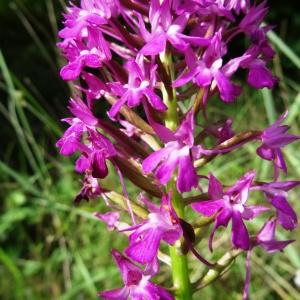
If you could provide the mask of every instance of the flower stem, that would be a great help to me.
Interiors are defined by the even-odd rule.
[[[177,129],[179,120],[178,119],[177,106],[176,95],[176,91],[171,85],[174,80],[175,76],[175,72],[171,53],[170,53],[167,48],[165,52],[161,57],[161,59],[167,75],[170,78],[165,82],[163,83],[161,91],[162,91],[164,101],[168,108],[167,113],[166,111],[165,122],[166,126],[173,131]]]
[[[170,246],[170,250],[171,264],[173,283],[176,290],[175,295],[176,300],[192,300],[192,287],[190,282],[188,264],[187,256],[182,253],[181,248],[181,242],[179,241],[174,246]],[[176,130],[179,122],[177,110],[176,91],[170,86],[163,86],[162,90],[164,101],[168,108],[165,117],[165,123],[166,127],[172,130]],[[179,218],[184,219],[184,202],[181,196],[177,191],[175,178],[173,178],[167,186],[167,190],[172,192],[172,204]],[[174,68],[171,53],[167,50],[161,58],[167,74],[168,74],[169,78],[168,82],[172,82],[174,79]]]
[[[192,300],[192,289],[190,281],[189,274],[187,256],[182,254],[180,250],[180,245],[176,244],[174,246],[170,246],[170,252],[172,271],[173,282],[176,289],[176,294],[175,296],[177,300]],[[175,182],[174,180],[172,183],[173,186],[172,191],[173,191],[172,198],[172,203],[175,210],[179,218],[184,219],[184,208],[182,200],[176,189]]]

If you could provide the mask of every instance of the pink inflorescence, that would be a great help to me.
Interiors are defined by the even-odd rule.
[[[299,181],[279,181],[280,170],[287,174],[287,169],[282,148],[300,137],[286,133],[290,127],[282,124],[287,116],[287,112],[267,129],[234,133],[231,119],[212,122],[205,111],[212,97],[217,97],[226,104],[236,100],[242,92],[242,82],[236,73],[244,74],[249,86],[256,89],[271,88],[278,82],[267,67],[275,54],[265,35],[271,28],[262,24],[267,11],[266,1],[230,0],[81,0],[79,6],[71,1],[64,16],[64,28],[58,33],[62,41],[57,44],[67,61],[60,74],[63,79],[74,81],[76,90],[68,106],[73,117],[62,120],[70,126],[56,144],[62,155],[68,156],[78,153],[75,170],[84,174],[83,187],[75,199],[75,203],[103,196],[108,212],[99,212],[95,215],[108,225],[109,230],[116,230],[128,236],[129,244],[124,254],[112,249],[113,257],[120,270],[124,284],[123,288],[102,292],[98,295],[105,299],[174,299],[172,292],[150,281],[159,271],[159,250],[162,243],[173,246],[179,244],[183,254],[192,253],[209,267],[214,266],[199,255],[196,249],[195,230],[199,216],[194,220],[184,220],[183,209],[191,209],[210,220],[206,225],[213,224],[208,242],[211,252],[215,233],[219,227],[226,227],[231,223],[232,248],[247,251],[247,274],[243,297],[246,298],[250,277],[250,253],[257,245],[269,252],[282,251],[291,241],[279,241],[275,239],[276,226],[280,225],[283,229],[292,230],[297,226],[297,217],[287,198],[288,191],[297,186]],[[199,174],[199,168],[217,156],[227,154],[249,142],[260,142],[256,151],[260,158],[274,162],[274,182],[260,182],[255,180],[256,174],[254,170],[248,171],[232,185],[222,183],[210,172],[208,176]],[[119,177],[122,195],[104,186],[100,181],[114,171]],[[265,218],[264,226],[255,234],[250,235],[246,223],[258,217]],[[142,193],[135,202],[127,192],[124,176]],[[247,41],[247,47],[236,57],[231,45],[242,37]],[[251,194],[260,191],[266,200],[261,204],[251,204]],[[204,125],[198,126],[195,119],[202,110]],[[99,118],[96,107],[109,107]],[[126,223],[120,222],[127,210],[131,219]],[[198,182],[207,181],[208,188],[206,193]],[[187,197],[184,193],[191,192],[199,196]],[[116,197],[121,213],[116,209]],[[207,139],[211,148],[204,146]]]

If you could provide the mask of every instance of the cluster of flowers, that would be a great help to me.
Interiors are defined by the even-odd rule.
[[[68,156],[79,153],[76,163],[76,171],[84,174],[83,187],[74,202],[103,196],[110,211],[95,214],[110,227],[129,236],[129,245],[123,254],[113,249],[112,254],[123,276],[124,288],[99,293],[103,299],[174,299],[172,293],[152,282],[151,278],[159,272],[160,243],[186,245],[187,249],[183,255],[190,251],[210,268],[215,267],[197,252],[195,234],[197,221],[185,220],[183,210],[191,208],[209,220],[206,225],[214,223],[208,243],[211,252],[214,233],[220,227],[232,223],[232,247],[250,252],[253,247],[260,246],[268,252],[283,250],[291,241],[276,241],[275,230],[278,224],[286,230],[293,230],[297,225],[297,216],[287,200],[287,192],[298,185],[299,181],[279,181],[279,171],[288,172],[281,148],[300,138],[287,132],[288,126],[282,124],[287,115],[283,114],[275,123],[265,130],[234,133],[231,119],[201,127],[196,126],[196,118],[199,112],[207,120],[206,109],[209,99],[216,95],[225,103],[233,102],[242,92],[241,86],[233,82],[237,71],[247,73],[247,83],[255,89],[272,88],[277,80],[266,66],[275,54],[266,37],[269,27],[261,25],[268,10],[265,1],[255,5],[249,0],[81,0],[79,5],[71,3],[65,15],[64,28],[58,33],[62,40],[58,45],[68,62],[61,70],[61,78],[76,81],[77,94],[70,100],[69,109],[73,116],[63,120],[70,125],[57,144],[62,155]],[[256,171],[249,171],[231,186],[225,186],[211,173],[207,176],[197,174],[198,169],[216,156],[228,153],[252,141],[258,142],[257,154],[263,159],[274,163],[274,182],[255,182]],[[115,200],[107,189],[100,186],[100,180],[109,174],[108,162],[119,176],[123,192],[121,208],[128,211],[132,224],[125,225],[120,220],[121,214],[110,204]],[[250,236],[244,221],[251,220],[264,213],[267,219],[261,230],[255,236]],[[137,202],[129,198],[123,177],[127,178],[142,192]],[[248,204],[249,195],[257,190],[265,194],[265,205]],[[241,37],[247,40],[248,48],[238,57],[230,50]],[[106,117],[96,118],[95,107],[98,103],[106,107],[106,101],[110,106]],[[184,193],[193,190],[202,192],[198,197],[184,198]],[[208,191],[204,194],[199,184],[199,179],[208,181]],[[209,149],[203,147],[206,139],[214,142],[214,147]],[[246,299],[249,277],[249,269],[244,294]]]

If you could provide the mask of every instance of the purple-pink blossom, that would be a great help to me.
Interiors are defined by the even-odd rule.
[[[74,203],[78,204],[79,203],[83,200],[89,201],[89,199],[94,199],[102,194],[102,190],[96,177],[95,179],[92,175],[88,174],[85,174],[85,176],[82,187],[81,191],[77,194],[74,200]]]
[[[238,86],[232,83],[231,82],[228,75],[222,69],[223,65],[223,61],[222,57],[227,53],[226,44],[222,40],[222,35],[220,31],[215,34],[210,43],[210,44],[204,53],[201,60],[198,60],[194,51],[190,47],[186,52],[186,62],[189,67],[189,71],[181,75],[173,84],[174,87],[178,87],[186,84],[191,81],[201,87],[210,87],[213,80],[215,81],[217,86],[219,90],[221,99],[226,102],[230,102],[234,100],[241,92],[241,87]]]
[[[190,191],[192,187],[198,187],[198,178],[193,163],[193,159],[200,157],[199,147],[194,145],[194,139],[193,135],[194,127],[194,120],[193,113],[191,110],[182,122],[180,126],[175,133],[165,130],[169,134],[164,136],[161,130],[160,134],[165,143],[165,147],[159,150],[154,152],[143,161],[143,170],[146,174],[155,171],[155,175],[162,185],[169,182],[178,167],[178,173],[176,182],[177,188],[179,192],[185,192]]]
[[[100,297],[106,300],[125,300],[129,299],[136,300],[146,299],[153,300],[170,300],[174,299],[171,294],[164,289],[150,281],[151,277],[150,275],[145,275],[143,271],[136,265],[131,261],[116,250],[112,250],[112,254],[115,261],[120,271],[124,283],[124,287],[112,290],[101,292],[99,294]]]
[[[289,240],[281,241],[275,239],[275,235],[277,222],[277,220],[273,218],[267,221],[261,229],[257,235],[256,238],[254,245],[257,246],[261,246],[266,251],[270,253],[276,252],[277,251],[281,251],[288,245],[293,242],[293,240]]]
[[[281,115],[277,121],[263,131],[260,137],[262,144],[258,149],[257,147],[257,153],[261,158],[266,160],[273,161],[275,178],[278,178],[280,168],[283,172],[287,173],[287,168],[286,164],[282,150],[283,147],[295,141],[300,139],[300,136],[289,134],[286,132],[290,129],[288,125],[282,125],[282,122],[287,118],[288,113],[287,111],[282,115]]]
[[[298,224],[298,221],[296,213],[292,207],[289,203],[287,199],[288,191],[294,188],[300,184],[300,181],[285,181],[281,182],[276,180],[275,182],[267,183],[261,184],[263,185],[254,186],[253,189],[263,191],[267,199],[276,210],[277,221],[284,229],[288,230],[292,230],[296,228]]]
[[[142,101],[145,96],[148,102],[153,108],[164,112],[167,108],[160,97],[154,91],[156,83],[156,76],[155,74],[157,66],[156,65],[148,66],[143,62],[143,58],[141,56],[141,60],[137,62],[133,60],[128,61],[126,64],[126,68],[128,72],[128,83],[123,85],[117,82],[109,84],[113,94],[121,98],[110,108],[109,115],[113,120],[123,105],[127,104],[128,107],[132,108],[138,106]]]
[[[77,151],[79,151],[80,155],[76,162],[75,170],[81,173],[85,172],[91,173],[94,178],[103,178],[107,176],[108,172],[106,161],[115,156],[117,152],[114,146],[109,139],[96,130],[96,126],[98,121],[91,111],[83,101],[79,99],[71,99],[69,108],[75,117],[76,118],[65,120],[71,125],[64,134],[62,138],[55,144],[60,148],[60,152],[64,155],[71,155]],[[83,144],[82,138],[85,133],[87,136],[87,142]]]
[[[67,65],[62,68],[60,73],[61,77],[65,80],[74,80],[78,78],[84,67],[96,68],[100,68],[104,63],[109,61],[112,57],[109,47],[101,32],[93,28],[88,28],[88,35],[87,39],[86,44],[81,41],[69,40],[68,39],[61,43],[58,44],[69,61]]]
[[[250,240],[248,231],[243,220],[250,220],[256,217],[260,214],[269,209],[260,205],[245,205],[248,199],[250,187],[253,183],[253,180],[256,172],[250,171],[242,177],[231,187],[224,191],[221,182],[211,174],[209,176],[209,184],[208,193],[210,200],[193,203],[192,208],[196,211],[208,217],[215,215],[215,224],[210,236],[209,242],[209,246],[212,251],[212,242],[215,231],[221,226],[227,227],[231,219],[232,223],[232,242],[233,246],[241,249],[248,250],[250,246]]]
[[[146,43],[140,51],[141,54],[146,55],[156,55],[162,52],[166,49],[167,42],[171,43],[177,50],[184,51],[189,45],[200,46],[205,46],[209,44],[209,40],[203,37],[192,36],[183,34],[183,33],[190,15],[186,12],[173,19],[171,11],[172,0],[164,0],[161,4],[159,0],[151,0],[150,5],[149,19],[151,26],[151,34],[147,31],[144,23],[141,17],[139,19],[140,31]]]
[[[161,241],[165,241],[167,244],[172,245],[182,236],[182,231],[179,220],[171,203],[171,194],[163,196],[160,207],[157,207],[148,200],[144,198],[143,200],[148,207],[150,214],[149,212],[148,218],[138,225],[126,229],[126,231],[132,231],[129,237],[129,246],[125,251],[126,255],[139,263],[146,265],[149,273],[156,273],[158,270],[158,260],[157,256]]]

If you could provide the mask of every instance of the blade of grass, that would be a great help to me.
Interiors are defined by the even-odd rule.
[[[285,149],[284,148],[284,153],[286,153],[285,157],[292,166],[293,168],[293,172],[297,174],[298,177],[300,177],[300,173],[299,164],[300,159],[298,156],[297,158],[297,153],[294,146],[293,148],[292,146]]]
[[[298,55],[279,37],[274,31],[269,31],[267,34],[268,37],[274,46],[284,54],[296,67],[300,69],[300,59]]]
[[[34,42],[37,46],[39,48],[40,52],[48,63],[51,68],[56,75],[58,71],[56,65],[52,62],[54,61],[52,57],[47,49],[44,45],[40,38],[26,16],[25,15],[21,8],[19,3],[17,4],[13,2],[12,4],[11,2],[11,8],[16,11],[15,12],[19,18],[23,25]]]
[[[289,108],[289,113],[287,118],[285,122],[286,124],[291,125],[296,118],[299,117],[300,105],[300,92],[299,92],[296,97],[292,104]]]
[[[254,253],[252,257],[253,261],[265,271],[268,276],[269,276],[280,286],[286,290],[292,298],[293,299],[300,299],[300,293],[286,280],[281,276],[272,268],[268,265],[264,263],[262,259],[258,258],[258,256]]]
[[[97,290],[90,273],[89,272],[82,259],[79,253],[77,253],[76,255],[75,253],[75,258],[77,270],[80,272],[83,278],[86,283],[86,290],[88,290],[92,299],[97,294]]]
[[[30,180],[28,176],[24,176],[18,173],[6,164],[4,162],[0,161],[0,170],[2,173],[6,173],[7,175],[11,177],[21,186],[23,190],[29,192],[34,195],[39,196],[40,194],[38,191],[38,189],[34,188],[33,182]]]
[[[89,283],[85,282],[84,283],[78,284],[71,289],[69,290],[61,296],[60,300],[65,300],[74,299],[78,293],[86,288]],[[91,282],[95,283],[101,281],[102,281],[108,278],[113,278],[112,276],[117,274],[112,274],[105,272],[103,272],[98,275],[91,278]],[[96,298],[96,294],[91,298]],[[115,271],[114,273],[116,273]]]
[[[39,164],[39,168],[41,172],[45,178],[49,177],[49,176],[45,160],[44,159],[44,155],[43,151],[39,145],[37,143],[33,133],[31,129],[31,127],[24,112],[22,103],[24,103],[23,98],[24,97],[16,97],[16,107],[20,120],[20,124],[24,129],[24,131],[26,134],[27,139],[30,144],[32,148],[38,164]]]
[[[23,296],[24,286],[24,282],[22,274],[19,269],[16,265],[13,259],[7,254],[6,254],[2,248],[0,248],[0,260],[12,276],[13,278],[15,292],[19,300],[20,299],[24,299]]]
[[[26,101],[26,107],[38,118],[52,130],[55,134],[59,136],[63,133],[61,129],[57,124],[56,120],[53,120],[50,116],[48,112],[44,109],[36,99],[24,85],[12,74],[11,73],[11,77],[16,87],[21,91],[28,101]]]
[[[276,117],[276,111],[274,106],[274,102],[271,90],[265,88],[261,90],[261,92],[263,99],[266,112],[269,125],[275,122],[277,118]]]
[[[15,89],[13,82],[1,51],[0,52],[0,69],[2,72],[5,82],[7,86],[9,98],[8,109],[11,124],[12,124],[18,137],[18,140],[27,158],[30,165],[36,174],[41,176],[38,176],[38,182],[42,185],[44,181],[42,177],[43,177],[43,166],[36,160],[37,154],[33,152],[30,146],[30,142],[32,147],[32,132],[30,138],[30,133],[25,132],[24,128],[24,124],[20,123],[18,115],[18,104],[22,96],[22,95],[19,91]],[[34,147],[38,147],[35,144]],[[28,141],[28,137],[30,141]]]

